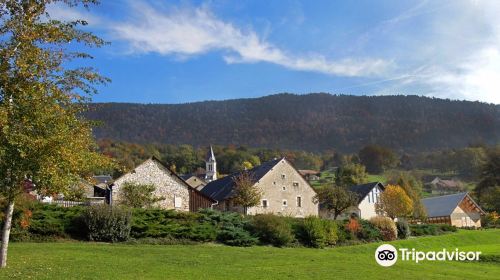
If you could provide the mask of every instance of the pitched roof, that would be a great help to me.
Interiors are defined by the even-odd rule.
[[[222,201],[230,197],[233,193],[235,185],[234,178],[240,175],[243,172],[237,172],[217,180],[215,180],[207,184],[201,191],[204,194],[218,201]],[[250,176],[254,182],[258,181],[266,174],[278,163],[283,159],[276,159],[271,161],[266,162],[247,171]]]
[[[187,189],[195,192],[200,194],[204,197],[214,202],[215,202],[212,198],[202,193],[198,190],[196,188],[192,187],[183,179],[173,171],[165,164],[155,156],[153,156],[148,159],[134,168],[134,169],[150,160],[157,162],[160,166],[166,169],[172,176],[180,181]],[[124,176],[129,173],[126,173],[121,176],[114,181],[116,181]]]
[[[368,194],[371,190],[377,186],[378,186],[383,190],[385,189],[384,185],[382,183],[378,182],[370,182],[372,183],[368,183],[359,185],[351,186],[349,189],[350,191],[355,192],[358,196],[358,202],[361,202]]]
[[[206,161],[215,161],[215,157],[212,146],[210,144],[209,151],[207,152]]]
[[[108,184],[112,183],[113,179],[112,179],[111,175],[95,175],[97,176],[93,176],[93,178],[96,182],[96,184]]]
[[[427,217],[440,217],[447,216],[451,215],[457,206],[467,197],[476,205],[480,212],[484,212],[472,199],[467,192],[462,192],[464,193],[459,193],[455,194],[440,196],[421,199],[422,204],[425,206],[427,213]]]

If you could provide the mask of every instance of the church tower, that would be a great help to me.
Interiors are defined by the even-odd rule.
[[[205,161],[206,163],[206,169],[205,180],[206,182],[210,182],[216,180],[217,180],[217,176],[216,161],[212,147],[211,145],[210,147]]]

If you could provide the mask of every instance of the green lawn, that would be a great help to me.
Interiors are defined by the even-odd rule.
[[[492,279],[500,279],[500,263],[425,262],[417,264],[399,261],[394,267],[384,268],[377,265],[374,260],[374,251],[378,244],[370,244],[329,249],[286,248],[261,247],[241,248],[210,244],[204,245],[177,245],[173,246],[108,244],[71,242],[65,243],[11,243],[8,268],[0,272],[0,279],[18,278],[23,279],[203,279],[366,279]],[[451,250],[457,247],[462,250],[480,250],[486,255],[500,255],[500,230],[486,230],[482,231],[462,231],[444,236],[415,238],[409,240],[393,242],[396,247],[413,247],[419,250],[426,250],[447,248]]]

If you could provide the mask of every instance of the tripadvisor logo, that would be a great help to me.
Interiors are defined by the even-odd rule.
[[[419,251],[414,248],[410,249],[406,248],[401,248],[397,249],[393,246],[389,244],[383,244],[378,247],[375,252],[375,259],[378,264],[382,266],[387,267],[394,265],[397,261],[399,256],[401,261],[411,261],[417,263],[421,261],[478,261],[481,252],[477,251],[461,251],[457,248],[454,250],[443,249],[439,251],[429,251],[427,252]]]

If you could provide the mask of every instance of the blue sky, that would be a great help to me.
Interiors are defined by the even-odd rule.
[[[66,20],[82,18],[89,22],[88,29],[111,43],[103,48],[88,50],[96,59],[84,63],[98,68],[102,74],[112,79],[112,83],[102,88],[93,101],[101,102],[180,103],[196,101],[254,97],[284,92],[298,93],[323,92],[362,95],[413,94],[455,99],[475,100],[500,104],[500,1],[463,0],[443,1],[300,1],[184,1],[108,0],[89,10],[70,8],[60,5],[49,8],[51,17]]]

